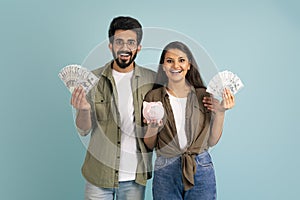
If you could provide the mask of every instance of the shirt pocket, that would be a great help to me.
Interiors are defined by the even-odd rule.
[[[111,111],[112,101],[113,100],[108,100],[102,97],[97,97],[95,100],[95,104],[96,116],[98,121],[106,121],[110,119],[112,115]]]

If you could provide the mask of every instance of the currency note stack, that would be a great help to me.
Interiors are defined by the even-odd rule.
[[[96,85],[99,80],[100,79],[87,69],[79,65],[73,64],[72,65],[68,65],[61,69],[61,70],[58,75],[60,79],[64,82],[65,85],[69,90],[72,93],[75,88],[79,86],[82,86],[86,94]]]
[[[217,97],[222,97],[225,87],[226,88],[230,90],[232,94],[236,94],[240,89],[244,87],[244,85],[240,79],[237,75],[227,70],[220,72],[213,77],[210,81],[207,87],[207,92],[212,94]]]

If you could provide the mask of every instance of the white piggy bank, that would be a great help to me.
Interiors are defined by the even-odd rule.
[[[143,115],[144,117],[148,122],[152,120],[156,120],[158,122],[163,118],[164,114],[164,109],[162,103],[160,101],[156,102],[148,102],[144,101],[143,104]]]

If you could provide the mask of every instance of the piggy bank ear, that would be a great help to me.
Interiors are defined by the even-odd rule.
[[[143,101],[143,107],[146,108],[149,103],[145,101]]]
[[[161,106],[162,106],[162,102],[160,101],[158,101],[157,104]]]

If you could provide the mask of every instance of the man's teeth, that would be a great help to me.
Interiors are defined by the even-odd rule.
[[[129,54],[125,53],[121,53],[120,56],[129,56]]]

